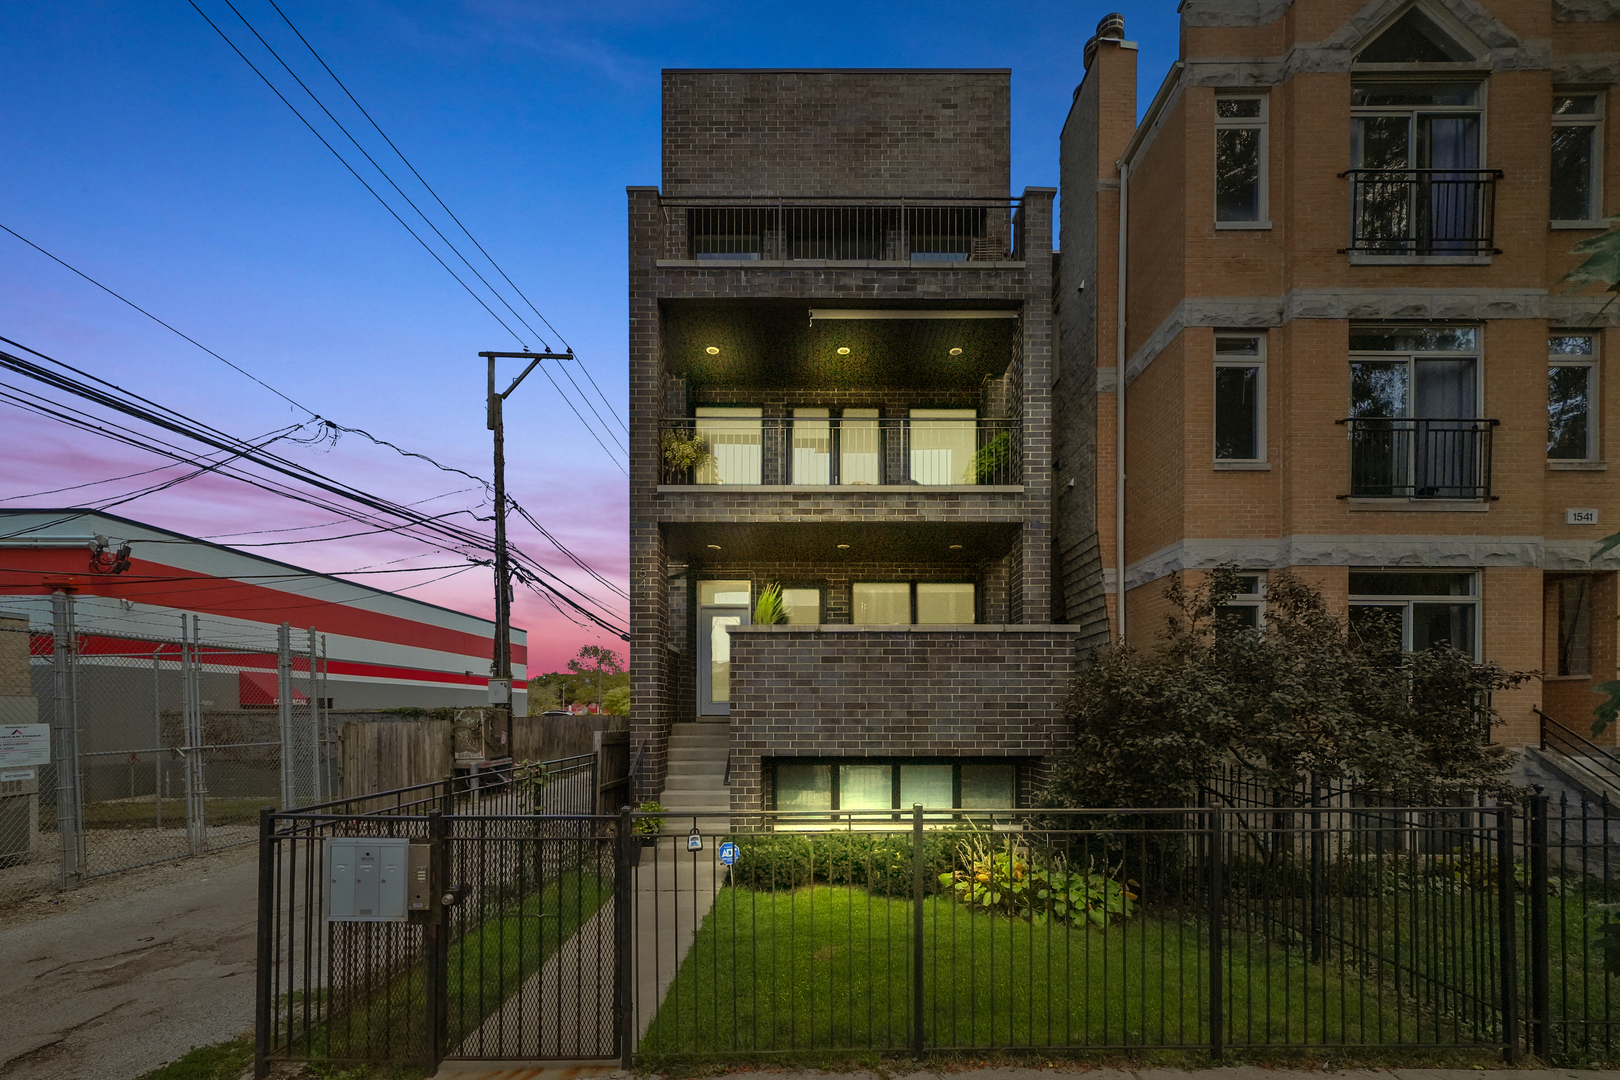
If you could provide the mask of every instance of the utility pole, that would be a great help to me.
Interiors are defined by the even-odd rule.
[[[573,360],[571,349],[565,353],[543,352],[479,352],[488,362],[487,428],[493,432],[495,527],[495,560],[494,577],[496,618],[490,698],[491,706],[505,706],[506,752],[512,753],[510,631],[511,579],[506,534],[506,510],[503,402],[542,360]],[[528,365],[504,392],[496,393],[496,361],[503,358],[528,359]]]

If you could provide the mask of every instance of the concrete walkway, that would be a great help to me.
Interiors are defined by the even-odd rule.
[[[609,1058],[613,1053],[613,1003],[614,922],[611,907],[598,912],[460,1045],[457,1054],[523,1060]],[[645,848],[642,863],[635,868],[633,998],[638,1039],[644,1036],[692,944],[697,929],[712,908],[724,871],[710,850],[688,854],[683,838],[665,838],[655,853]]]
[[[1616,1080],[1620,1071],[1548,1069],[1538,1070],[1408,1069],[1305,1070],[1240,1066],[1191,1071],[1169,1068],[1117,1069],[1076,1065],[1043,1069],[1027,1068],[989,1068],[935,1073],[889,1074],[886,1080],[1078,1080],[1230,1080],[1476,1080],[1483,1075],[1493,1080]],[[446,1063],[433,1080],[630,1080],[630,1075],[609,1064],[582,1064],[563,1067],[544,1067],[515,1063]],[[819,1071],[786,1070],[769,1072],[728,1072],[725,1080],[818,1080],[830,1074]],[[885,1080],[872,1072],[832,1073],[844,1080]]]

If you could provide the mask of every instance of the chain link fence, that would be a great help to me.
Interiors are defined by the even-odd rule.
[[[50,732],[49,761],[15,762],[19,737],[13,733],[8,761],[0,764],[0,904],[78,885],[88,877],[254,842],[259,808],[305,805],[329,796],[336,754],[324,720],[324,674],[314,634],[282,627],[278,636],[245,634],[235,642],[200,641],[195,617],[174,616],[167,636],[111,628],[87,609],[77,621],[72,598],[57,596],[47,625],[41,615],[0,619],[0,720],[10,734],[29,724]]]

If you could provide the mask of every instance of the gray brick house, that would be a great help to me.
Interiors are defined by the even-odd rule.
[[[670,70],[663,73],[663,186],[629,188],[633,745],[637,799],[657,798],[678,814],[903,806],[1006,806],[1026,795],[1041,757],[1066,740],[1058,709],[1083,628],[1054,624],[1053,584],[1051,383],[1054,189],[1035,187],[1009,198],[1009,72],[1005,70]],[[782,586],[788,622],[751,626],[761,588]],[[683,469],[666,448],[697,439],[709,458]]]

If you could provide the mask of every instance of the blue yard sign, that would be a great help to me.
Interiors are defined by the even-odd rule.
[[[722,863],[728,866],[734,864],[738,857],[739,853],[738,846],[733,842],[728,841],[723,843],[719,846],[718,853],[719,858]]]

